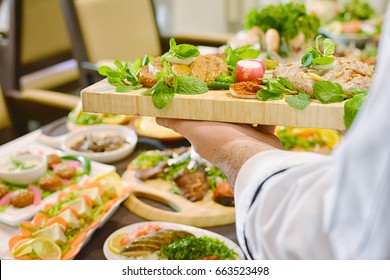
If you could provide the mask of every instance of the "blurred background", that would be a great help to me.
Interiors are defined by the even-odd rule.
[[[99,65],[110,64],[115,59],[131,61],[146,54],[154,56],[161,55],[169,49],[169,38],[174,36],[178,43],[188,43],[201,46],[205,52],[219,52],[227,43],[237,47],[247,44],[264,49],[256,24],[248,25],[248,16],[251,12],[257,15],[269,5],[286,4],[292,1],[248,0],[146,0],[139,1],[121,0],[0,0],[0,144],[4,143],[62,117],[73,118],[80,117],[80,90],[104,78],[96,72]],[[357,0],[307,0],[293,2],[304,4],[308,14],[318,17],[321,24],[317,31],[330,37],[338,43],[338,55],[358,57],[374,67],[376,60],[376,47],[379,39],[381,24],[388,1],[384,0],[361,1]],[[283,50],[276,50],[273,57],[282,61],[297,57],[287,40]],[[137,125],[144,127],[142,133],[146,136],[152,129],[175,139],[178,135],[159,130],[149,120]],[[109,122],[117,122],[129,121],[129,117],[110,118]],[[280,128],[284,138],[297,130]],[[336,136],[332,135],[331,148],[340,136],[338,131]],[[300,51],[309,41],[299,42]],[[315,135],[305,132],[299,131],[299,135]],[[83,119],[100,119],[95,116]]]

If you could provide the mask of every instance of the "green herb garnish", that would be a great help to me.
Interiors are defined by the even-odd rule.
[[[132,65],[127,62],[123,64],[119,60],[115,60],[114,63],[117,68],[116,71],[108,66],[100,66],[98,69],[99,74],[103,76],[107,77],[109,84],[115,86],[117,92],[123,92],[130,91],[141,88],[143,85],[139,83],[135,70]]]
[[[192,237],[186,237],[172,243],[162,248],[158,253],[158,257],[162,259],[173,260],[196,260],[203,259],[209,257],[217,257],[218,260],[232,260],[237,258],[237,254],[231,249],[222,241],[218,239],[206,236],[196,237],[190,236]]]
[[[170,38],[170,39],[169,43],[170,47],[169,51],[163,56],[170,55],[177,58],[183,59],[195,57],[199,55],[200,53],[197,47],[193,45],[189,44],[176,44],[176,42],[174,38]]]
[[[249,45],[246,45],[236,49],[233,49],[230,45],[226,47],[225,51],[226,57],[226,61],[233,71],[238,61],[249,58],[254,59],[258,57],[260,53],[260,51],[253,48]]]
[[[300,92],[296,95],[294,95],[286,97],[286,102],[295,109],[302,110],[308,107],[311,103],[311,99],[310,95],[307,94],[302,92]]]
[[[353,122],[358,112],[367,98],[366,93],[361,93],[354,96],[350,99],[345,102],[344,107],[344,124],[347,130],[348,129],[349,129]]]
[[[313,65],[323,65],[332,64],[334,61],[333,55],[335,51],[336,47],[335,43],[331,39],[325,38],[321,35],[318,35],[315,40],[315,47],[310,46],[310,45],[306,48],[305,53],[301,60],[301,63],[303,67],[307,68]]]
[[[286,42],[288,46],[288,41],[294,38],[301,32],[304,34],[306,40],[313,38],[318,34],[318,29],[320,25],[320,20],[315,16],[307,13],[305,5],[300,3],[293,2],[291,3],[274,5],[270,5],[260,10],[256,9],[250,10],[246,16],[245,23],[245,28],[249,29],[255,26],[258,26],[265,32],[271,28],[276,29],[280,34],[282,43]]]
[[[322,103],[325,104],[340,102],[341,102],[346,98],[348,97],[344,92],[341,85],[337,83],[334,83],[330,81],[318,81],[313,84],[313,91],[316,98],[318,100]]]

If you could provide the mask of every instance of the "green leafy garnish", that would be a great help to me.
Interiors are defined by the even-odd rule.
[[[286,79],[282,77],[279,77],[278,80],[285,88],[290,90],[293,91],[294,89],[294,88],[291,82]]]
[[[151,88],[144,92],[143,95],[147,95],[152,96],[152,101],[155,107],[160,110],[164,108],[172,102],[175,93],[182,94],[199,94],[206,93],[208,90],[207,84],[201,80],[191,76],[176,76],[172,70],[169,66],[168,62],[163,61],[164,71],[157,74],[157,81],[155,85]]]
[[[177,81],[177,84],[176,93],[181,94],[199,94],[206,93],[208,90],[207,84],[206,84],[201,80],[191,76],[178,76],[176,77]]]
[[[99,74],[106,77],[109,83],[110,84],[116,87],[116,92],[121,92],[130,91],[141,88],[143,85],[139,83],[135,70],[132,65],[127,62],[123,64],[119,60],[115,60],[114,63],[117,69],[115,70],[107,66],[100,66],[98,69]]]
[[[349,22],[353,20],[367,20],[376,17],[376,13],[374,9],[369,3],[368,1],[351,0],[347,2],[344,5],[343,9],[336,15],[335,20],[337,20],[343,22]]]
[[[260,101],[276,100],[280,100],[282,99],[284,95],[282,94],[273,93],[267,90],[259,90],[256,94],[257,99],[262,100]]]
[[[327,104],[332,103],[341,102],[346,98],[348,97],[344,92],[341,85],[337,83],[334,83],[330,81],[317,81],[317,82],[313,84],[313,91],[316,98],[318,100],[322,103]]]
[[[256,9],[250,10],[246,16],[245,23],[245,28],[249,29],[255,26],[259,27],[265,32],[271,28],[276,29],[280,34],[282,43],[286,41],[287,45],[290,40],[294,38],[301,32],[303,33],[306,40],[313,38],[318,34],[318,29],[320,25],[320,20],[315,16],[307,13],[305,5],[300,3],[293,2],[291,3],[274,5],[270,5],[260,10]]]
[[[307,94],[302,92],[300,92],[296,95],[294,95],[286,97],[286,102],[295,109],[302,110],[306,108],[311,104],[311,100],[310,95]]]
[[[321,35],[318,35],[315,40],[315,47],[309,46],[306,48],[305,53],[301,60],[301,63],[303,67],[307,68],[313,65],[325,65],[334,63],[334,58],[332,57],[335,52],[336,46],[334,42],[330,38],[325,38]]]
[[[222,241],[218,239],[206,236],[196,237],[190,236],[192,237],[186,237],[172,243],[162,248],[158,253],[158,257],[162,259],[173,260],[194,260],[203,259],[209,257],[217,257],[218,260],[231,260],[237,258],[237,254],[231,249]]]
[[[174,57],[180,58],[182,59],[195,57],[199,55],[200,53],[197,47],[193,45],[187,44],[176,44],[176,42],[174,38],[170,38],[169,45],[170,43],[170,48],[168,52],[166,53]]]
[[[260,53],[260,51],[253,48],[249,45],[246,45],[236,49],[233,49],[230,45],[226,47],[225,51],[226,57],[226,61],[228,65],[234,68],[236,65],[238,61],[249,58],[254,59],[258,57]]]
[[[353,122],[358,112],[362,106],[366,99],[366,93],[361,93],[354,96],[350,99],[345,102],[344,107],[344,124],[347,130],[348,129],[349,129]]]

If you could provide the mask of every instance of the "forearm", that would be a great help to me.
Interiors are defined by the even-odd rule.
[[[248,138],[238,138],[225,144],[216,152],[213,164],[219,167],[225,174],[228,178],[233,187],[238,173],[240,169],[247,160],[256,154],[269,150],[275,150],[276,148],[269,144],[264,143],[252,138],[246,137]]]

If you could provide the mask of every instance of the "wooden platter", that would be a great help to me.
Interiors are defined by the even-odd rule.
[[[322,128],[341,130],[346,129],[343,122],[344,110],[344,103],[322,104],[315,100],[305,109],[300,111],[288,105],[285,100],[271,101],[261,101],[253,99],[242,99],[232,97],[228,90],[210,91],[204,94],[194,95],[186,95],[176,94],[172,102],[168,106],[161,110],[154,107],[150,96],[144,96],[140,94],[146,90],[145,88],[130,92],[122,93],[115,92],[115,88],[104,79],[82,90],[81,93],[83,109],[86,112],[94,112],[148,116],[155,117],[178,118],[194,120],[203,120],[255,124],[277,125],[299,127]]]
[[[235,208],[221,205],[214,202],[211,197],[211,191],[202,201],[192,202],[179,195],[170,193],[169,190],[172,185],[160,179],[150,180],[144,182],[136,178],[133,170],[127,170],[122,177],[123,181],[132,185],[133,190],[124,204],[130,211],[143,218],[148,220],[157,221],[171,222],[189,225],[199,227],[210,227],[231,224],[235,222]],[[172,211],[167,210],[154,206],[143,201],[139,198],[147,198],[161,203],[171,208]]]

